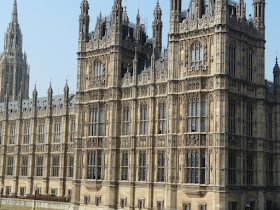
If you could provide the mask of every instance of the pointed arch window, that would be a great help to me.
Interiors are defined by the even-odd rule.
[[[140,127],[140,134],[142,135],[146,135],[147,133],[148,118],[147,114],[148,114],[147,104],[145,104],[141,106],[141,112]]]
[[[125,106],[124,109],[123,124],[123,135],[128,135],[130,134],[129,130],[130,132],[130,110],[129,106]]]
[[[102,65],[101,61],[96,61],[94,65],[94,80],[97,81],[101,81],[103,78],[103,63]]]
[[[159,109],[159,134],[166,134],[166,103],[161,103]]]
[[[191,61],[192,66],[202,66],[203,64],[203,52],[204,50],[202,44],[199,42],[195,42],[192,46],[192,63]]]

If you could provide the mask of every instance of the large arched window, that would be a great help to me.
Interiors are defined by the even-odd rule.
[[[201,43],[199,42],[195,42],[192,46],[192,66],[202,66],[203,64],[203,47]]]
[[[103,65],[100,61],[96,61],[98,62],[95,62],[94,67],[94,80],[97,81],[102,80],[103,78]]]

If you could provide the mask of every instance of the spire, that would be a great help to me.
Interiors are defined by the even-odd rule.
[[[13,9],[11,21],[11,23],[16,23],[17,24],[18,23],[18,19],[17,6],[17,0],[14,0]]]
[[[123,22],[127,24],[129,23],[129,20],[127,12],[127,8],[125,5],[123,13]]]
[[[278,63],[278,57],[276,57],[276,61],[274,69],[274,71],[280,71],[280,69]]]
[[[277,85],[279,88],[280,82],[280,69],[278,63],[278,57],[276,57],[276,61],[275,66],[273,70],[274,80],[274,85]]]
[[[140,42],[141,38],[141,19],[139,10],[138,8],[138,12],[136,18],[136,24],[135,29],[134,38],[136,42]]]
[[[162,11],[160,7],[159,0],[157,0],[157,2],[156,6],[154,10],[154,20],[152,25],[153,33],[153,47],[155,51],[155,57],[156,59],[160,57],[161,52],[162,48],[162,31],[163,27],[162,18]]]
[[[37,93],[36,83],[34,87],[33,94],[32,92],[33,97],[36,96],[37,98],[38,91]]]
[[[137,25],[140,25],[140,21],[141,19],[139,10],[138,8],[138,12],[136,17],[136,21]]]

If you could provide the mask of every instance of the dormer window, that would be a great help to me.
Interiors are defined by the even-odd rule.
[[[192,63],[191,61],[192,66],[202,66],[203,64],[203,48],[201,43],[199,42],[197,42],[193,44],[192,49]]]

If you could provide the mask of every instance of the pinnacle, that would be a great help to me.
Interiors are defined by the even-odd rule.
[[[13,23],[18,23],[18,19],[17,6],[17,0],[14,0],[13,9],[11,21]]]

